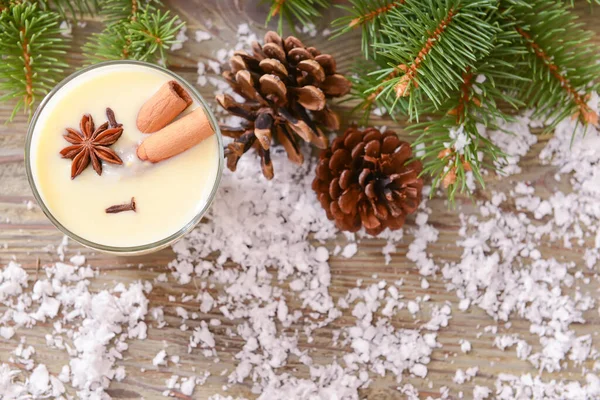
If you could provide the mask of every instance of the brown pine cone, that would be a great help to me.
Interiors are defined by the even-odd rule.
[[[406,215],[414,212],[420,203],[423,183],[419,176],[423,166],[419,160],[410,160],[412,153],[411,146],[398,138],[394,132],[388,131],[382,134],[377,128],[369,128],[363,131],[351,126],[343,136],[336,138],[329,149],[322,151],[312,186],[329,219],[335,221],[339,229],[354,232],[358,231],[363,226],[368,234],[377,235],[386,228],[396,230],[403,226]]]
[[[352,84],[343,76],[336,73],[336,62],[330,54],[322,54],[315,48],[306,46],[297,38],[290,36],[284,40],[276,33],[271,31],[265,35],[264,46],[254,42],[252,55],[238,50],[230,60],[231,71],[227,71],[222,74],[235,91],[246,99],[246,103],[238,103],[230,95],[220,95],[216,97],[220,105],[231,113],[247,120],[240,128],[221,126],[222,133],[236,140],[225,148],[228,168],[235,171],[239,158],[253,146],[261,157],[264,176],[270,179],[274,176],[269,151],[272,139],[274,135],[287,151],[290,160],[299,164],[303,163],[303,156],[296,141],[296,136],[321,148],[327,148],[329,142],[320,127],[325,127],[331,130],[339,130],[339,117],[327,107],[327,99],[342,96],[349,92]]]

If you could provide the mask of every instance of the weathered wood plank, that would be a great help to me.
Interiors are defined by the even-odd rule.
[[[174,309],[178,306],[198,313],[198,303],[169,302],[168,295],[196,294],[197,278],[189,285],[157,284],[149,296],[152,306],[163,306],[168,326],[162,329],[150,329],[148,340],[134,341],[120,364],[127,368],[127,378],[122,382],[113,382],[110,391],[112,397],[122,399],[161,398],[165,380],[174,374],[185,376],[208,369],[212,374],[205,385],[196,388],[194,398],[203,399],[221,391],[227,377],[219,376],[223,368],[233,369],[232,355],[241,349],[241,340],[227,337],[224,331],[240,321],[229,321],[218,313],[200,314],[200,319],[215,318],[221,320],[222,325],[214,330],[221,361],[218,365],[205,358],[198,351],[187,354],[188,333],[179,330],[180,320]],[[56,260],[55,248],[63,237],[48,221],[37,206],[27,207],[27,201],[34,201],[27,183],[23,161],[23,148],[27,123],[26,118],[20,114],[12,124],[0,126],[0,264],[4,264],[15,257],[30,273],[35,274],[38,258],[43,265]],[[499,372],[509,370],[516,372],[534,372],[529,363],[516,359],[511,352],[503,352],[492,346],[493,335],[487,334],[477,337],[478,328],[496,324],[480,309],[471,309],[465,313],[454,313],[450,326],[441,332],[439,339],[444,347],[435,351],[426,380],[405,378],[420,390],[422,397],[439,396],[439,387],[449,386],[454,394],[461,390],[469,394],[475,384],[492,386]],[[191,82],[196,82],[196,62],[214,59],[213,52],[227,42],[234,42],[238,23],[249,21],[257,31],[262,28],[266,7],[249,0],[204,0],[184,1],[170,0],[168,4],[188,21],[188,35],[192,38],[171,59],[172,69]],[[404,294],[408,300],[428,294],[433,298],[430,303],[439,305],[449,302],[456,310],[457,300],[455,294],[447,292],[441,277],[429,278],[430,289],[421,290],[421,278],[413,264],[405,258],[410,237],[407,233],[407,241],[399,243],[390,265],[385,267],[381,249],[385,241],[362,239],[357,255],[350,260],[335,256],[331,261],[332,281],[331,293],[335,300],[344,295],[362,278],[366,283],[404,278]],[[102,272],[93,282],[93,289],[113,286],[116,281],[130,283],[140,280],[153,281],[159,273],[167,272],[167,263],[174,257],[170,248],[145,257],[121,258],[95,253],[74,243],[69,243],[68,255],[79,253],[86,255],[87,261]],[[457,260],[461,255],[455,245],[458,227],[457,212],[473,210],[471,200],[461,199],[459,211],[449,211],[443,200],[437,199],[428,203],[434,211],[432,218],[441,236],[431,248],[431,252],[448,260]],[[51,332],[50,324],[41,324],[31,330],[20,330],[14,339],[0,341],[0,360],[6,360],[17,344],[18,336],[25,335],[28,343],[37,348],[36,361],[45,363],[52,373],[58,373],[68,359],[63,351],[47,349],[44,335]],[[513,179],[530,180],[549,195],[557,184],[552,178],[555,169],[538,164],[537,155],[549,137],[543,136],[530,154],[522,159],[523,173]],[[341,70],[347,70],[359,54],[358,31],[331,42],[321,37],[306,39],[324,51],[335,55]],[[314,333],[316,341],[308,344],[303,337],[299,347],[310,350],[316,362],[326,362],[334,355],[341,355],[344,349],[332,347],[330,341],[333,330],[352,323],[352,318],[346,315],[333,324]],[[100,29],[98,21],[88,21],[86,28],[74,28],[74,38],[68,58],[72,71],[84,63],[80,49],[87,35]],[[397,399],[396,383],[389,377],[378,379],[363,395],[371,399]],[[155,368],[151,361],[166,341],[169,354],[182,354],[181,365]],[[417,328],[428,316],[426,312],[420,313],[417,320],[404,310],[393,317],[396,327]],[[452,378],[457,368],[465,369],[474,365],[480,366],[480,373],[473,381],[463,385],[453,384]],[[597,15],[593,14],[585,1],[577,1],[577,11],[588,28],[600,33]],[[579,334],[595,333],[600,330],[600,318],[597,312],[589,312],[584,316],[589,323],[574,327]],[[506,190],[512,186],[510,179],[502,180],[490,175],[488,179],[488,190],[477,193],[478,199],[488,198],[491,190]],[[513,317],[511,331],[537,342],[529,332],[529,322]],[[544,253],[571,259],[577,257],[571,251],[554,246],[544,249]],[[209,30],[215,37],[209,42],[197,43],[192,39],[195,29]],[[579,379],[579,369],[572,366],[561,374],[547,374],[547,377]],[[387,125],[400,131],[406,124],[383,118],[374,118],[374,124]],[[245,383],[226,393],[252,397],[250,385]],[[475,350],[468,354],[461,353],[458,341],[461,337],[471,341]],[[293,359],[286,369],[297,368],[296,376],[308,376],[307,368]],[[318,24],[319,32],[326,28],[337,11],[328,11],[325,19]],[[0,104],[0,120],[5,120],[10,113],[10,105]],[[211,86],[199,89],[207,99],[213,98]],[[341,237],[326,244],[330,248],[346,242]],[[597,282],[591,282],[589,291],[598,290]],[[189,320],[188,325],[192,328],[198,325],[199,321]],[[342,111],[347,114],[351,107],[344,104]],[[291,306],[300,307],[293,300]],[[600,42],[600,34],[594,39]]]

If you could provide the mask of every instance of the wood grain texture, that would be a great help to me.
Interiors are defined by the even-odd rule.
[[[385,266],[381,250],[384,240],[361,240],[358,254],[349,260],[338,257],[331,260],[332,280],[331,293],[336,300],[361,279],[366,283],[404,278],[404,294],[407,300],[430,294],[432,304],[451,303],[453,310],[451,325],[438,333],[443,347],[434,351],[426,380],[407,378],[403,381],[413,383],[423,398],[439,395],[439,387],[448,386],[454,399],[460,390],[468,399],[475,384],[492,387],[499,372],[536,373],[529,363],[516,358],[513,351],[503,352],[492,346],[494,336],[490,334],[476,335],[486,326],[498,326],[499,333],[507,330],[480,310],[458,311],[456,294],[447,292],[441,277],[429,278],[430,288],[424,291],[420,285],[421,278],[414,264],[405,258],[411,238],[409,234],[398,246],[390,265]],[[198,303],[169,302],[168,295],[195,294],[196,281],[187,285],[157,284],[150,295],[151,306],[163,306],[169,327],[149,330],[148,340],[131,342],[123,360],[117,363],[126,367],[128,377],[122,382],[112,382],[109,393],[116,399],[161,398],[165,380],[174,374],[181,376],[193,375],[192,366],[198,371],[209,370],[212,374],[205,385],[196,387],[193,399],[204,399],[215,393],[253,397],[248,383],[238,385],[226,392],[221,392],[227,376],[219,376],[223,368],[233,369],[233,354],[240,350],[242,343],[225,336],[225,329],[240,321],[230,321],[215,313],[201,315],[201,319],[218,318],[223,324],[214,331],[221,361],[217,366],[197,351],[187,354],[188,333],[179,330],[180,318],[175,315],[175,307],[180,306],[191,312],[198,311]],[[38,207],[28,208],[26,203],[33,200],[26,178],[23,160],[23,148],[27,126],[26,119],[20,115],[11,125],[0,125],[0,266],[15,258],[34,276],[38,258],[44,265],[56,261],[55,247],[63,237],[45,217]],[[171,68],[190,82],[196,82],[196,62],[213,59],[214,50],[234,41],[238,23],[249,22],[257,33],[264,31],[263,22],[267,7],[250,0],[173,0],[166,3],[188,22],[188,33],[192,39],[171,57]],[[153,280],[159,274],[168,271],[166,265],[174,256],[170,249],[144,257],[122,258],[95,253],[71,242],[67,254],[84,254],[91,265],[101,271],[100,277],[93,280],[93,288],[112,287],[116,281],[127,283],[142,280]],[[470,200],[461,198],[459,210],[449,211],[443,199],[435,199],[428,204],[434,211],[430,219],[440,232],[439,241],[431,246],[431,253],[447,260],[460,260],[460,249],[455,246],[459,224],[458,213],[475,210]],[[514,180],[530,180],[546,197],[558,186],[553,179],[554,168],[538,164],[537,156],[549,136],[540,136],[539,141],[522,161],[523,173],[503,181],[492,176],[488,178],[488,190],[476,193],[479,199],[488,198],[491,190],[507,190]],[[50,324],[42,324],[31,330],[20,329],[14,338],[0,341],[0,360],[6,361],[22,336],[37,349],[35,360],[47,365],[51,373],[57,374],[68,359],[64,351],[47,349],[44,336],[52,330]],[[336,57],[340,70],[345,71],[360,54],[358,31],[332,42],[322,37],[301,38]],[[346,315],[331,326],[315,332],[315,342],[309,344],[302,336],[300,347],[311,351],[316,363],[327,362],[334,355],[341,355],[345,349],[331,347],[332,330],[353,322],[352,316]],[[82,65],[81,45],[89,34],[102,29],[98,21],[90,20],[84,28],[76,28],[68,59],[72,71]],[[368,399],[403,399],[395,389],[397,385],[391,377],[376,378],[372,386],[361,394]],[[578,1],[576,11],[588,28],[597,31],[596,41],[600,41],[600,26],[595,8],[592,12],[585,1]],[[168,343],[168,354],[181,354],[181,365],[155,368],[151,360],[162,347],[164,342]],[[415,328],[428,319],[427,308],[414,319],[406,310],[393,317],[396,327]],[[476,365],[480,368],[479,376],[465,385],[454,385],[452,379],[457,368],[464,369]],[[596,311],[584,315],[588,323],[574,327],[578,334],[597,332],[600,328],[600,319]],[[543,254],[576,261],[581,255],[556,246],[544,248]],[[510,331],[538,343],[529,333],[529,322],[513,317]],[[571,366],[560,374],[546,374],[545,378],[581,379],[580,367]],[[196,29],[210,30],[215,39],[197,44],[192,38]],[[401,132],[406,124],[376,117],[373,124],[387,126]],[[474,350],[467,355],[460,352],[459,338],[470,340]],[[307,376],[307,367],[293,360],[285,369],[297,368],[296,375]],[[319,24],[319,30],[325,29],[336,11],[331,10]],[[10,105],[0,104],[0,120],[5,120],[10,112]],[[213,88],[198,88],[206,98],[211,99]],[[343,237],[326,244],[330,248],[345,243]],[[350,106],[337,107],[343,114],[348,114]],[[593,279],[589,292],[600,289]],[[200,321],[189,321],[190,328],[198,326]],[[410,219],[407,226],[415,225]],[[289,299],[294,307],[300,306]]]

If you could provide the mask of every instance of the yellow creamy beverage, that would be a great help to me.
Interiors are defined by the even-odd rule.
[[[208,203],[218,178],[220,150],[217,135],[212,135],[178,155],[154,164],[139,159],[135,154],[139,144],[151,134],[140,133],[136,125],[136,118],[141,107],[166,82],[173,80],[173,76],[145,65],[122,63],[94,68],[72,79],[56,92],[43,107],[33,129],[29,159],[32,178],[41,200],[58,223],[74,234],[90,242],[104,246],[123,247],[143,246],[160,241],[175,234],[195,219]],[[122,125],[122,134],[115,143],[109,146],[122,161],[122,166],[102,161],[100,176],[91,162],[80,174],[72,178],[73,159],[63,158],[59,152],[71,145],[64,137],[67,127],[79,132],[83,115],[90,114],[96,129],[107,121],[106,108],[113,110],[117,122]],[[135,211],[107,213],[107,207],[129,203],[135,198]],[[178,118],[202,106],[192,95],[193,102]]]

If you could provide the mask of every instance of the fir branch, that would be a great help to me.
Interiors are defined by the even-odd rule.
[[[511,21],[507,20],[505,13],[501,13],[494,17],[499,21],[501,30],[494,39],[494,46],[490,54],[480,60],[463,72],[459,88],[438,110],[456,116],[456,125],[461,125],[470,120],[477,124],[481,124],[487,128],[496,129],[498,121],[506,121],[512,119],[499,106],[511,107],[514,111],[526,105],[516,97],[514,88],[525,85],[532,80],[520,75],[520,72],[527,68],[527,64],[522,58],[527,53],[527,49],[522,43],[518,34],[513,28]],[[435,113],[437,108],[430,106],[422,108],[424,113]]]
[[[132,20],[129,26],[129,37],[131,41],[131,46],[135,50],[133,58],[140,60],[150,60],[154,59],[164,65],[166,62],[166,51],[174,44],[178,42],[176,38],[177,32],[186,24],[181,22],[178,16],[171,16],[170,11],[162,12],[159,10],[155,10],[150,6],[146,6],[142,13],[138,13],[138,17]]]
[[[568,10],[568,5],[540,0],[535,0],[530,3],[530,7],[515,7],[516,30],[529,50],[526,58],[530,68],[529,72],[533,79],[532,85],[523,88],[520,92],[521,97],[528,106],[536,110],[535,117],[545,118],[549,129],[554,128],[559,121],[570,116],[577,117],[582,124],[598,125],[598,115],[586,103],[588,94],[598,89],[598,76],[600,76],[600,49],[591,42],[593,34],[582,29],[575,15]]]
[[[369,23],[379,18],[384,15],[391,10],[405,3],[405,0],[397,0],[384,5],[382,5],[366,13],[364,13],[355,18],[348,24],[350,29],[359,26]]]
[[[82,47],[84,55],[90,62],[95,63],[110,60],[122,60],[131,58],[131,42],[128,36],[127,24],[116,24],[106,27],[102,32],[92,34],[92,38]]]
[[[102,9],[99,14],[104,18],[104,22],[108,25],[112,25],[136,18],[139,10],[146,8],[151,10],[162,7],[162,3],[158,0],[102,0]]]
[[[591,123],[595,125],[598,123],[598,115],[593,111],[589,107],[585,102],[583,96],[574,88],[569,79],[559,72],[559,68],[553,60],[532,38],[530,34],[519,27],[515,29],[525,40],[537,58],[546,66],[550,73],[557,81],[576,105],[578,109],[577,114],[582,117],[583,123]]]
[[[457,105],[448,111],[448,115],[455,115],[457,125],[460,125],[463,121],[466,115],[466,111],[471,104],[473,104],[478,107],[481,107],[481,101],[477,97],[473,96],[473,88],[475,80],[476,79],[470,67],[468,67],[466,71],[463,72],[462,77],[462,84],[460,85]]]
[[[590,4],[596,4],[600,5],[600,0],[585,0]],[[575,6],[575,0],[569,0],[567,1],[571,8],[574,8]]]
[[[476,183],[484,189],[485,185],[482,173],[483,169],[496,169],[496,163],[505,157],[499,148],[480,133],[475,121],[468,119],[458,126],[453,115],[447,115],[439,119],[412,125],[409,130],[414,133],[420,133],[414,144],[418,156],[423,160],[424,168],[422,173],[432,176],[432,188],[442,187],[447,190],[447,195],[452,204],[457,193],[465,193],[470,194],[475,188]],[[432,191],[432,195],[436,192]]]
[[[463,72],[459,88],[438,108],[428,103],[422,105],[422,112],[432,114],[434,119],[409,127],[410,131],[419,135],[415,145],[421,147],[425,173],[433,174],[433,187],[444,186],[451,202],[457,193],[471,193],[477,183],[484,188],[482,174],[483,168],[496,170],[498,163],[504,156],[501,150],[480,133],[480,129],[497,130],[501,121],[510,121],[514,118],[500,108],[508,105],[516,110],[525,105],[514,96],[514,88],[529,83],[528,79],[518,74],[528,67],[523,58],[527,51],[514,27],[513,22],[507,18],[511,11],[506,10],[492,14],[494,19],[499,22],[500,30],[494,40],[494,47],[490,54],[483,58]]]
[[[377,103],[377,95],[373,96],[368,92],[379,82],[376,82],[369,73],[380,68],[373,62],[362,60],[353,66],[349,78],[352,84],[352,88],[350,94],[351,98],[358,100],[358,104],[353,108],[352,113],[361,112],[361,123],[368,124],[369,119],[374,110],[381,105]]]
[[[381,72],[385,65],[379,65],[376,60],[367,60],[357,63],[353,66],[350,78],[352,85],[351,98],[360,100],[353,112],[360,111],[362,114],[362,120],[366,125],[373,110],[384,110],[387,112],[389,105],[379,95],[383,89],[383,85],[390,80],[396,78],[401,71],[398,69],[394,69],[390,72],[383,74]],[[407,114],[407,103],[402,99],[396,106],[395,113],[405,115]]]
[[[318,8],[324,8],[328,6],[328,0],[269,0],[271,4],[268,15],[266,19],[266,25],[274,18],[278,18],[278,31],[281,36],[283,29],[283,20],[286,19],[290,27],[294,30],[294,24],[296,20],[305,26],[311,24],[313,19],[321,16]]]
[[[63,20],[72,19],[76,21],[82,18],[87,14],[92,15],[96,13],[98,9],[98,0],[38,0],[41,9],[46,10],[52,10],[58,12]]]
[[[129,8],[131,15],[119,22],[112,22],[100,33],[94,34],[91,40],[83,46],[85,57],[92,62],[97,62],[109,60],[133,59],[160,63],[164,65],[166,61],[166,51],[174,44],[178,42],[177,33],[185,24],[181,22],[178,16],[171,15],[170,11],[163,12],[152,4],[145,4],[142,9],[134,7]]]
[[[435,43],[438,42],[441,36],[452,21],[457,10],[450,8],[443,19],[438,23],[436,28],[429,36],[416,57],[412,61],[408,67],[406,64],[400,64],[396,66],[393,72],[395,72],[400,68],[404,73],[399,82],[394,87],[397,97],[406,97],[413,86],[418,88],[418,82],[416,84],[417,72],[433,48]]]
[[[372,45],[374,41],[382,41],[382,34],[381,29],[387,22],[386,18],[390,11],[405,4],[406,0],[350,0],[351,6],[337,6],[346,11],[347,15],[339,18],[332,22],[332,26],[335,28],[336,32],[331,39],[334,39],[354,29],[362,28],[362,49],[366,58],[372,57],[373,50]]]
[[[389,67],[383,70],[382,75],[391,74],[398,69],[404,72],[382,84],[383,88],[378,96],[389,103],[388,107],[391,112],[402,98],[407,98],[409,117],[418,119],[420,106],[422,99],[428,99],[437,108],[450,96],[450,92],[458,89],[461,81],[461,74],[492,50],[494,37],[498,31],[497,25],[490,18],[490,13],[493,9],[494,1],[484,0],[476,2],[462,2],[458,0],[447,0],[442,8],[433,0],[424,4],[413,2],[407,2],[404,7],[392,9],[388,16],[390,23],[381,30],[387,36],[387,41],[374,43],[379,55],[387,59]]]
[[[0,65],[0,89],[4,94],[0,96],[0,101],[17,99],[9,121],[13,119],[18,111],[22,109],[30,116],[36,97],[45,95],[55,84],[60,78],[67,65],[61,61],[67,47],[65,38],[60,35],[59,23],[60,15],[55,12],[40,9],[37,4],[20,3],[2,10],[0,14],[0,51],[3,56]]]

